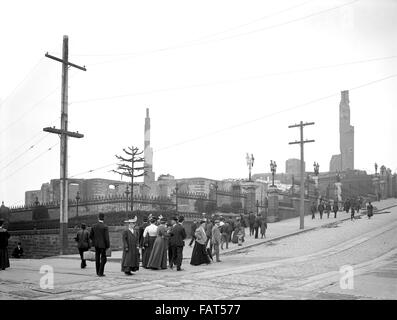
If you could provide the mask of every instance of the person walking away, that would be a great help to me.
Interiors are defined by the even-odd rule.
[[[203,264],[211,264],[210,259],[207,253],[206,248],[207,238],[205,230],[206,220],[201,220],[200,223],[199,227],[196,229],[195,234],[195,242],[192,253],[190,264],[195,266]]]
[[[331,206],[330,202],[327,202],[326,207],[327,217],[329,220],[329,216],[331,211]]]
[[[224,250],[224,245],[226,242],[226,249],[228,249],[229,239],[229,233],[228,235],[229,226],[230,226],[228,221],[224,221],[223,223],[221,220],[220,224],[221,238],[221,249]]]
[[[110,248],[109,232],[108,227],[104,222],[104,213],[99,213],[98,219],[98,223],[94,224],[91,228],[90,234],[90,238],[95,248],[96,270],[97,276],[101,277],[105,276],[104,271],[105,265],[107,261],[106,254],[106,250]]]
[[[338,203],[336,201],[333,203],[333,207],[334,217],[335,218],[337,217],[337,213],[339,209],[338,207]]]
[[[216,262],[221,262],[219,255],[220,255],[219,248],[221,241],[220,221],[221,220],[216,219],[212,230],[212,238],[211,240],[216,258]]]
[[[266,216],[264,217],[262,217],[261,222],[261,238],[266,238],[266,233],[267,225]]]
[[[373,215],[373,206],[369,200],[369,202],[367,206],[367,213],[368,219],[372,219],[371,218]]]
[[[351,206],[351,220],[353,221],[355,217],[354,216],[355,214],[355,210],[354,206]]]
[[[123,231],[122,235],[123,249],[121,264],[121,271],[129,276],[133,274],[131,273],[139,270],[140,255],[139,250],[139,235],[140,229],[136,227],[137,217],[133,217],[135,218],[124,221],[128,225],[127,229]]]
[[[167,220],[166,218],[160,218],[160,224],[157,228],[157,235],[155,240],[153,246],[149,259],[147,266],[152,269],[158,270],[163,269],[167,269],[167,252],[168,248],[167,237],[168,237],[166,224]]]
[[[194,220],[194,221],[191,226],[191,234],[190,232],[191,236],[191,240],[189,244],[189,247],[191,247],[195,239],[195,236],[194,235],[199,223],[199,221],[198,220]]]
[[[260,220],[259,213],[255,218],[254,224],[255,238],[256,239],[258,239],[258,235],[260,224]]]
[[[177,267],[177,271],[182,271],[183,269],[181,267],[183,259],[183,249],[185,244],[184,240],[186,239],[186,232],[183,226],[184,218],[183,216],[179,216],[179,218],[173,218],[174,225],[170,231],[170,244],[172,255],[172,259],[170,262],[170,266],[172,270],[174,263]]]
[[[320,214],[320,219],[322,219],[324,208],[324,206],[322,202],[320,202],[320,204],[318,206],[318,210]]]
[[[139,247],[141,250],[141,256],[143,259],[145,249],[144,242],[144,236],[143,236],[145,228],[150,225],[149,218],[145,216],[144,218],[143,216],[143,221],[141,225],[139,227],[139,240],[138,238],[139,243]]]
[[[90,248],[90,233],[86,229],[86,225],[85,223],[81,223],[81,230],[78,231],[75,240],[77,242],[77,246],[81,259],[81,268],[83,269],[87,266],[86,261],[84,258],[84,252],[88,251]]]
[[[142,258],[142,264],[143,268],[148,268],[148,263],[154,243],[157,237],[157,228],[156,224],[157,218],[153,216],[150,220],[150,225],[145,228],[143,235],[143,244],[145,249],[144,250]]]
[[[3,227],[4,223],[4,219],[0,219],[0,269],[3,270],[10,267],[9,259],[8,254],[8,240],[10,236],[9,232]]]
[[[315,214],[317,207],[316,209],[316,205],[314,201],[311,206],[312,219],[315,219]]]
[[[254,235],[254,228],[255,220],[255,216],[253,212],[250,212],[249,215],[249,226],[250,236]]]
[[[14,248],[12,255],[15,258],[20,258],[22,257],[24,253],[23,252],[23,248],[21,246],[21,242],[18,242],[17,247]]]

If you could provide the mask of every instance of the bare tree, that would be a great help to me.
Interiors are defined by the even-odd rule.
[[[138,147],[131,146],[133,147],[128,147],[128,150],[124,148],[123,150],[126,155],[124,156],[115,155],[119,161],[117,170],[111,170],[114,172],[123,176],[127,176],[127,177],[131,178],[131,212],[133,212],[133,199],[134,195],[133,194],[134,178],[141,177],[147,173],[145,165],[139,165],[144,162],[144,157],[142,157],[143,151],[139,151]],[[138,166],[135,165],[138,164]]]

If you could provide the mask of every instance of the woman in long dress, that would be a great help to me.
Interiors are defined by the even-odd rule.
[[[131,272],[135,272],[139,270],[139,229],[135,229],[136,225],[137,217],[133,218],[135,219],[130,219],[124,222],[128,223],[128,229],[124,230],[122,234],[123,247],[123,251],[121,265],[121,271],[128,275],[132,275]]]
[[[210,259],[207,253],[206,248],[207,237],[206,235],[205,228],[206,220],[201,220],[200,222],[200,226],[196,229],[195,234],[195,238],[196,238],[194,247],[192,253],[190,264],[195,266],[203,264],[208,264],[210,263]]]
[[[150,221],[150,225],[145,228],[143,235],[144,241],[143,239],[143,244],[145,248],[142,258],[142,264],[143,268],[148,268],[149,257],[150,258],[154,243],[157,237],[157,228],[156,224],[157,218],[153,217]]]
[[[167,252],[168,248],[167,233],[167,229],[166,224],[167,220],[163,217],[160,221],[160,224],[157,229],[157,236],[154,243],[153,248],[150,255],[148,263],[148,268],[159,270],[160,269],[167,269]]]

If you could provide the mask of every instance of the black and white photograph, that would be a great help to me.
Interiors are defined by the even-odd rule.
[[[2,0],[0,6],[0,218],[0,301],[76,300],[149,301],[148,319],[202,317],[234,318],[248,311],[242,301],[397,300],[397,0],[319,0],[237,1],[129,0],[99,1]]]

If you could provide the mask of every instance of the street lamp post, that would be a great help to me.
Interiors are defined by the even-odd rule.
[[[130,193],[129,189],[129,185],[127,184],[125,193],[126,195],[126,211],[128,217],[128,196]]]
[[[271,160],[270,165],[271,170],[272,174],[272,187],[276,186],[274,184],[274,176],[276,171],[277,165],[275,161]]]
[[[246,157],[247,164],[249,168],[249,181],[253,181],[251,179],[251,172],[254,162],[254,158],[252,153],[250,157],[248,153],[247,152]]]
[[[76,200],[76,217],[78,217],[78,209],[80,197],[80,193],[78,190],[75,198]]]

